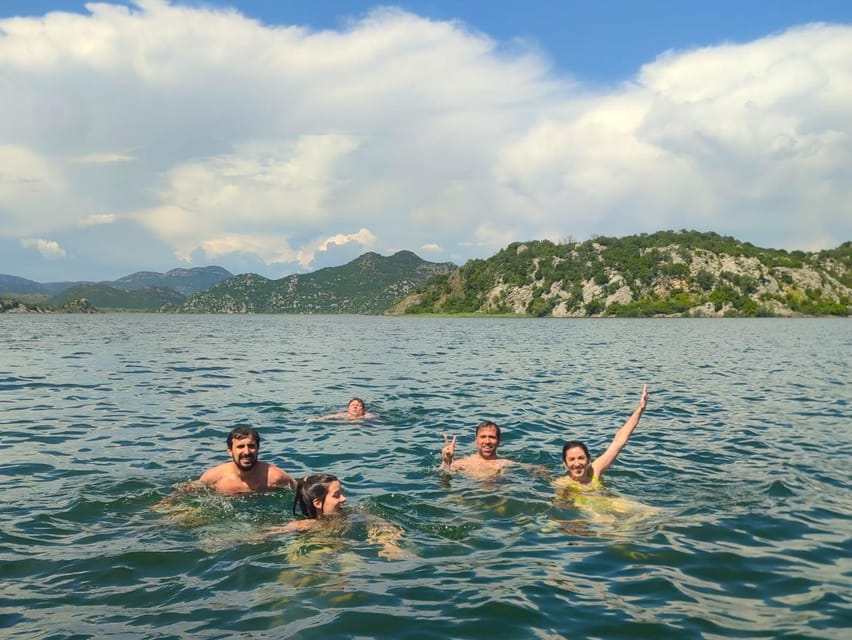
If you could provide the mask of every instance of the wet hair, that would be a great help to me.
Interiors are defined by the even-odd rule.
[[[246,426],[239,426],[232,429],[232,430],[227,437],[227,448],[231,450],[233,441],[235,439],[241,440],[248,437],[253,437],[259,448],[261,440],[259,433],[254,428]]]
[[[564,465],[566,455],[568,450],[576,447],[580,447],[584,452],[589,461],[591,461],[591,456],[588,448],[584,442],[577,440],[572,440],[567,442],[563,445],[562,452],[562,457],[561,459]]]
[[[365,411],[366,413],[366,405],[364,401],[360,398],[356,397],[353,397],[347,404],[347,409],[352,403],[352,402],[356,401],[360,402],[362,407]]]
[[[295,490],[296,494],[294,499],[292,511],[295,516],[296,514],[297,505],[303,515],[309,518],[316,519],[321,511],[318,511],[312,500],[319,500],[323,505],[332,482],[339,481],[337,477],[331,474],[322,473],[307,476],[299,480]]]
[[[498,442],[499,442],[501,438],[501,434],[500,427],[493,421],[488,420],[483,422],[476,427],[475,435],[479,436],[478,435],[480,431],[484,428],[488,427],[495,428]]]

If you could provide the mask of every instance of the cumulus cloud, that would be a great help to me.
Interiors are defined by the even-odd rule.
[[[304,268],[308,268],[312,266],[319,253],[328,253],[335,249],[349,245],[349,251],[339,254],[354,257],[353,253],[357,251],[359,253],[372,248],[376,241],[376,237],[367,228],[361,228],[358,232],[351,234],[339,234],[323,239],[314,245],[299,252],[297,256],[298,263]]]
[[[93,214],[88,216],[80,222],[80,226],[86,227],[91,226],[111,224],[117,221],[117,217],[115,214]]]
[[[489,255],[514,240],[636,233],[668,228],[713,230],[766,246],[798,248],[833,246],[852,237],[852,26],[809,25],[747,43],[668,52],[647,63],[626,83],[603,90],[582,86],[558,73],[535,50],[502,50],[499,43],[456,22],[434,21],[396,9],[379,9],[336,30],[312,31],[301,27],[264,25],[232,10],[205,9],[146,0],[132,8],[93,2],[87,16],[55,12],[43,17],[0,20],[0,123],[0,234],[16,238],[61,237],[68,228],[128,220],[183,261],[238,259],[310,269],[347,251],[409,247],[457,261]],[[74,248],[97,252],[79,237]]]
[[[41,256],[50,260],[60,259],[66,257],[66,251],[55,241],[36,238],[26,238],[21,240],[21,247],[36,249]]]
[[[67,191],[67,181],[61,170],[51,160],[23,145],[0,145],[0,234],[14,237],[35,233],[50,232],[58,222],[61,226],[68,219],[59,208]],[[0,119],[3,108],[0,102]]]
[[[72,161],[81,164],[107,164],[119,162],[126,162],[133,161],[135,158],[129,155],[116,153],[97,153],[71,159]]]

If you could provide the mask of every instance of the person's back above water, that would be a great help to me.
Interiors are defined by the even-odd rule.
[[[308,422],[330,419],[346,419],[354,421],[368,419],[377,417],[377,414],[368,411],[364,402],[362,399],[355,397],[350,400],[347,406],[347,410],[343,412],[332,413],[308,419]]]
[[[294,488],[296,483],[289,474],[272,464],[259,461],[260,435],[256,430],[250,427],[236,427],[229,434],[226,441],[231,460],[216,466],[204,472],[198,482],[218,492],[228,494],[237,494],[272,490],[289,487]]]

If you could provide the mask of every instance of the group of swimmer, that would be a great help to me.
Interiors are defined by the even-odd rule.
[[[296,481],[291,475],[274,465],[259,460],[260,434],[251,427],[240,426],[232,430],[227,437],[227,450],[231,459],[204,472],[199,479],[198,483],[224,494],[240,494],[290,488],[296,490],[292,510],[294,515],[299,511],[303,517],[276,529],[275,533],[310,529],[326,518],[340,513],[340,508],[346,501],[340,481],[335,475],[325,473],[309,475]],[[618,431],[604,453],[592,460],[588,447],[580,440],[567,441],[562,448],[562,462],[567,472],[553,483],[559,487],[591,488],[600,485],[600,477],[615,461],[636,428],[646,407],[648,398],[647,384],[643,387],[636,409]],[[459,459],[455,458],[457,436],[444,435],[444,444],[440,469],[450,473],[460,472],[479,479],[497,476],[507,467],[517,463],[497,455],[501,434],[500,427],[492,421],[485,421],[477,426],[475,433],[476,452]],[[347,411],[323,416],[311,420],[334,419],[362,420],[377,415],[368,411],[361,398],[353,398],[348,404]]]

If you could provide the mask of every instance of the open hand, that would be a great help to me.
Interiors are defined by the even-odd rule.
[[[640,397],[639,406],[640,409],[644,410],[646,406],[648,397],[647,384],[643,385],[642,393]]]

